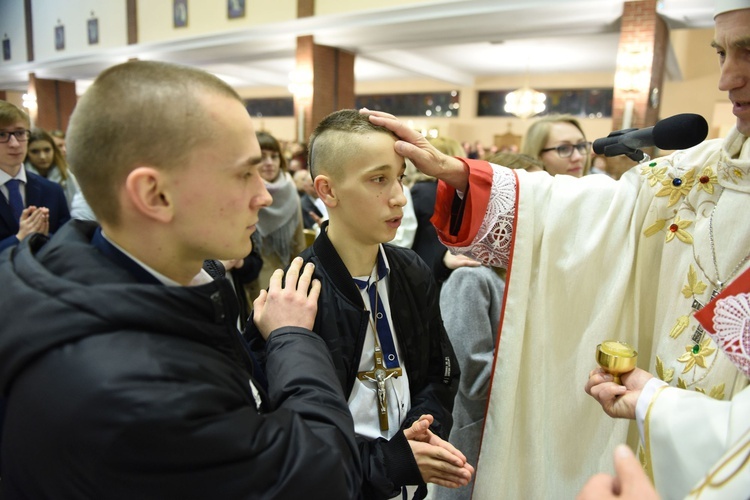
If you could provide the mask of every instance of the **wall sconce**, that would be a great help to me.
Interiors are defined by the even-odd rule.
[[[22,106],[32,111],[37,109],[37,100],[36,96],[32,94],[24,93],[22,96]]]
[[[640,92],[646,94],[650,88],[651,76],[650,72],[651,66],[652,55],[651,51],[644,47],[637,45],[633,45],[622,52],[618,58],[617,65],[617,70],[615,76],[615,87],[621,90],[627,94],[632,94]],[[627,129],[632,127],[635,104],[633,97],[628,97],[625,101],[621,129]]]
[[[289,74],[290,82],[287,89],[293,94],[297,109],[297,140],[300,142],[306,142],[305,132],[306,116],[306,108],[309,104],[313,96],[313,76],[311,70],[303,69],[297,69]]]
[[[627,92],[632,92],[647,91],[649,87],[651,78],[650,72],[652,55],[649,51],[641,47],[631,47],[621,53],[617,62],[617,70],[615,76],[615,86]]]
[[[294,70],[289,75],[290,82],[287,89],[293,94],[296,99],[310,99],[313,95],[313,79],[311,71],[305,70]]]

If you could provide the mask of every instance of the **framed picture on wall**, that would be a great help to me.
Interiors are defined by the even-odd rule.
[[[6,61],[11,59],[11,46],[9,37],[2,40],[3,56],[3,60],[7,60]]]
[[[187,0],[173,0],[173,26],[176,28],[182,27],[186,27],[188,23],[188,11]]]
[[[65,50],[65,34],[64,25],[59,25],[55,27],[55,46],[56,50]]]
[[[228,18],[231,19],[237,18],[241,18],[245,17],[246,9],[246,4],[245,0],[227,0],[228,10]]]
[[[87,21],[87,25],[88,41],[89,45],[99,44],[99,33],[98,18],[92,18]]]

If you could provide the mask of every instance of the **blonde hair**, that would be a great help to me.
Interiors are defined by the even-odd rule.
[[[489,156],[485,159],[487,162],[503,166],[514,169],[522,169],[527,170],[530,168],[537,168],[544,171],[544,165],[540,160],[525,154],[505,152],[500,152]]]
[[[452,156],[464,156],[466,153],[459,141],[450,137],[442,136],[428,139],[429,142],[437,149],[443,153]]]
[[[8,101],[0,100],[0,126],[9,126],[19,121],[23,122],[26,126],[26,128],[30,128],[30,120],[29,115],[20,108]]]
[[[521,147],[520,153],[525,154],[537,159],[541,160],[541,151],[545,146],[549,138],[551,128],[553,124],[560,123],[568,123],[572,125],[580,131],[585,140],[585,134],[577,118],[571,115],[566,115],[559,114],[555,115],[549,115],[537,120],[530,126],[525,135]],[[588,155],[584,167],[584,175],[588,174],[590,167],[590,155]]]
[[[224,96],[242,102],[237,92],[217,77],[198,69],[154,61],[131,61],[105,70],[79,100],[71,118],[67,136],[68,159],[73,168],[84,196],[99,220],[115,225],[119,222],[118,191],[130,172],[140,164],[165,169],[177,168],[185,163],[194,149],[216,139],[217,132],[205,124],[210,120],[201,96],[207,93]]]

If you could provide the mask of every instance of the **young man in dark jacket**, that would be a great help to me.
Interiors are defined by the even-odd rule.
[[[311,248],[302,253],[302,257],[316,266],[315,275],[322,283],[318,313],[314,329],[327,343],[352,412],[364,470],[363,497],[370,499],[390,498],[399,494],[405,485],[419,485],[417,499],[426,495],[425,483],[430,482],[455,488],[469,481],[474,471],[462,454],[439,436],[447,438],[452,423],[451,414],[459,376],[458,366],[440,316],[437,290],[429,269],[412,250],[382,244],[394,238],[406,202],[401,185],[405,163],[393,150],[394,136],[386,130],[372,125],[355,110],[344,110],[331,114],[319,124],[310,141],[310,165],[318,195],[327,205],[330,218]]]
[[[247,256],[259,209],[272,201],[258,173],[260,151],[250,119],[238,95],[220,80],[199,70],[138,60],[104,71],[78,103],[69,128],[68,153],[82,189],[101,225],[74,220],[49,240],[38,234],[0,257],[0,279],[4,292],[0,305],[0,387],[7,400],[1,489],[3,498],[240,498],[353,498],[359,495],[361,470],[351,417],[325,344],[312,331],[320,285],[299,258],[292,263],[282,286],[282,270],[275,273],[268,291],[256,299],[254,321],[267,342],[268,391],[264,390],[236,328],[237,304],[231,284],[225,279],[211,280],[201,268],[205,259],[228,260]]]

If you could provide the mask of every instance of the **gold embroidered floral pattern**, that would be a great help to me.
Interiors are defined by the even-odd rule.
[[[703,190],[709,194],[714,194],[714,185],[718,183],[718,179],[712,168],[710,167],[705,167],[698,178],[697,187],[698,190]]]
[[[657,376],[666,383],[670,383],[673,379],[674,373],[674,369],[670,368],[665,370],[663,362],[659,356],[656,356],[656,368]]]
[[[695,296],[700,296],[706,291],[707,285],[699,279],[697,274],[694,268],[691,263],[689,268],[688,275],[688,284],[682,289],[682,293],[684,297],[688,299]]]
[[[644,235],[648,237],[659,233],[665,226],[669,219],[657,219],[651,226],[647,227],[644,231]]]
[[[686,390],[688,389],[687,384],[684,379],[678,377],[677,387],[681,389],[685,389]]]
[[[722,156],[717,165],[717,174],[724,180],[737,184],[745,178],[747,167],[740,168],[739,166],[732,164],[722,152]]]
[[[641,174],[645,176],[650,186],[653,187],[658,183],[661,183],[665,178],[667,167],[663,167],[657,168],[655,162],[651,164],[646,165],[641,168]]]
[[[725,395],[725,384],[723,383],[716,386],[712,387],[707,395],[712,398],[718,400],[723,400]],[[702,388],[696,387],[695,391],[706,395],[706,391]]]
[[[676,322],[670,331],[669,336],[674,339],[678,337],[686,329],[689,324],[690,318],[687,314],[678,318],[677,318]]]
[[[711,340],[710,338],[706,338],[699,344],[689,345],[684,348],[688,351],[678,358],[678,361],[686,364],[682,372],[683,374],[688,372],[693,369],[696,365],[702,368],[709,368],[706,362],[706,358],[714,353],[717,349],[709,347]]]
[[[687,196],[692,188],[694,183],[694,173],[691,169],[681,177],[674,177],[676,178],[667,177],[660,181],[663,187],[656,193],[656,197],[669,196],[669,201],[666,207],[670,207],[676,204],[683,196]]]
[[[644,469],[647,467],[647,460],[646,456],[645,451],[642,445],[639,442],[638,449],[638,458],[641,464]]]
[[[676,237],[681,241],[688,244],[693,244],[693,239],[692,235],[684,230],[694,222],[690,220],[681,220],[679,216],[676,216],[671,224],[668,226],[665,240],[667,243],[671,241]]]
[[[730,165],[722,158],[721,162],[719,163],[718,170],[721,175],[722,179],[729,181],[735,184],[737,184],[744,179],[745,175],[742,169],[735,166]]]
[[[716,386],[712,387],[708,394],[711,397],[718,400],[723,400],[725,397],[725,383],[723,383]]]

